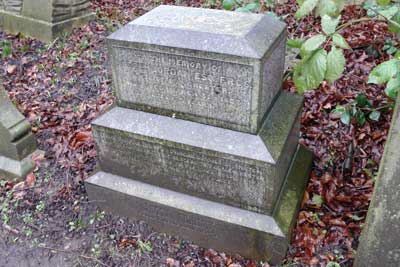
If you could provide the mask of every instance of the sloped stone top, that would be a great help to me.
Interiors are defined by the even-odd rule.
[[[216,10],[197,8],[161,5],[130,23],[107,38],[111,41],[121,41],[141,43],[209,52],[253,58],[261,58],[273,45],[280,35],[284,33],[286,25],[277,19],[267,15]]]

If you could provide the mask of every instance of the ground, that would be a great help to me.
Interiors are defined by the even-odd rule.
[[[0,181],[0,266],[210,266],[251,267],[264,265],[236,255],[228,255],[153,231],[144,223],[106,214],[95,207],[96,203],[88,201],[83,182],[96,167],[96,150],[91,134],[90,122],[109,107],[114,100],[105,42],[105,36],[160,3],[220,8],[220,1],[171,1],[92,0],[92,7],[97,16],[95,21],[47,44],[19,35],[15,36],[0,32],[0,73],[3,83],[11,98],[31,123],[40,148],[45,154],[36,156],[37,168],[24,183]],[[367,84],[367,76],[373,67],[389,57],[382,50],[386,38],[391,37],[384,22],[361,22],[347,28],[342,32],[353,49],[346,51],[347,66],[343,77],[332,84],[325,83],[317,90],[305,94],[305,102],[302,116],[301,143],[315,153],[314,164],[288,254],[282,266],[323,266],[337,264],[351,267],[362,225],[364,222],[391,119],[390,100],[386,98],[382,87]],[[361,93],[365,94],[375,107],[382,107],[383,114],[378,122],[369,120],[361,127],[354,120],[350,126],[344,125],[332,111],[337,104],[346,105]],[[320,21],[310,16],[296,22],[293,16],[298,4],[290,0],[272,9],[288,23],[289,37],[301,37],[320,32]],[[361,7],[350,6],[343,11],[342,22],[367,15]],[[288,74],[284,84],[284,90],[297,92]]]

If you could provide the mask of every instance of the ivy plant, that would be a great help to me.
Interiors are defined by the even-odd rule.
[[[295,14],[295,17],[299,19],[311,14],[313,11],[315,14],[315,16],[320,17],[327,15],[333,17],[337,17],[343,9],[345,0],[297,0],[298,4],[299,4],[299,8]]]
[[[299,41],[291,41],[290,45],[295,46],[297,45],[300,49],[301,61],[294,67],[293,78],[296,87],[299,93],[303,93],[306,91],[317,88],[324,79],[332,83],[339,78],[343,72],[346,62],[343,52],[343,49],[350,49],[350,48],[346,41],[338,32],[341,28],[337,28],[341,18],[340,14],[336,19],[325,14],[321,17],[322,30],[323,32],[312,37],[303,42]],[[328,42],[331,46],[329,53],[326,49]]]
[[[303,93],[309,90],[315,89],[325,80],[332,83],[340,77],[344,70],[346,62],[343,53],[343,49],[350,49],[349,45],[340,33],[342,29],[355,23],[369,20],[380,21],[386,21],[391,32],[396,33],[400,38],[400,5],[397,1],[385,0],[367,0],[364,5],[369,17],[352,20],[339,26],[340,18],[340,13],[343,8],[344,0],[298,0],[299,8],[294,16],[299,19],[304,17],[313,13],[321,18],[322,33],[313,36],[305,40],[288,40],[288,46],[300,48],[300,53],[301,61],[294,67],[293,74],[293,79],[296,87],[299,93]],[[394,54],[394,58],[380,64],[370,73],[368,83],[375,84],[386,84],[385,93],[390,97],[395,98],[398,93],[400,85],[400,53],[391,40],[386,40],[384,50],[389,55]],[[332,45],[328,53],[326,47]]]
[[[222,5],[225,10],[234,10],[238,12],[253,12],[259,10],[261,6],[260,1],[253,1],[235,0],[223,0]],[[272,7],[272,2],[271,0],[266,2],[266,6],[271,5]]]
[[[348,106],[344,106],[338,105],[332,112],[340,115],[341,122],[349,126],[353,117],[359,126],[363,126],[367,119],[374,121],[379,121],[381,115],[381,111],[387,112],[390,105],[386,105],[376,108],[374,107],[364,94],[359,94]]]

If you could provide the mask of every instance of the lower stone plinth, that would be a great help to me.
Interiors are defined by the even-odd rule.
[[[285,255],[290,239],[291,228],[297,216],[298,208],[302,198],[306,181],[309,175],[313,154],[301,147],[297,152],[289,172],[278,203],[273,216],[266,215],[191,196],[119,176],[104,172],[99,172],[91,177],[86,182],[86,186],[90,199],[99,203],[102,208],[110,212],[140,220],[144,220],[156,230],[191,240],[204,247],[209,247],[230,253],[237,253],[256,260],[267,260],[273,263],[278,263]]]
[[[21,160],[16,160],[9,158],[0,155],[0,178],[2,178],[8,180],[18,179],[19,180],[23,179],[31,172],[32,172],[35,166],[33,161],[32,160],[32,156],[33,154],[28,155],[28,156]]]
[[[36,38],[44,42],[48,42],[53,40],[57,37],[61,35],[62,33],[71,31],[74,27],[78,27],[88,22],[95,17],[94,13],[90,13],[59,22],[53,23],[27,17],[3,10],[0,10],[0,26],[4,31],[15,34],[20,33],[30,37]]]

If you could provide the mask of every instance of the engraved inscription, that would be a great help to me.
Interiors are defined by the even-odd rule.
[[[219,199],[229,204],[257,211],[268,210],[272,204],[271,196],[273,192],[271,181],[268,177],[270,170],[264,167],[244,162],[210,155],[205,152],[195,151],[149,142],[115,132],[111,134],[101,128],[95,130],[95,137],[99,147],[101,165],[104,171],[109,171],[124,176],[136,178],[146,182],[179,191],[205,197],[211,199]]]
[[[4,9],[4,10],[18,14],[22,13],[21,12],[22,4],[22,0],[0,0],[0,9]]]
[[[84,14],[89,12],[90,5],[90,1],[88,0],[54,0],[53,3],[53,9],[52,18],[53,22],[57,22],[75,17],[80,16]]]
[[[121,100],[132,103],[146,105],[157,108],[235,123],[241,125],[249,125],[250,121],[251,99],[253,76],[253,67],[251,66],[227,62],[169,54],[144,51],[119,47],[114,47],[114,67],[118,86],[117,91]]]

